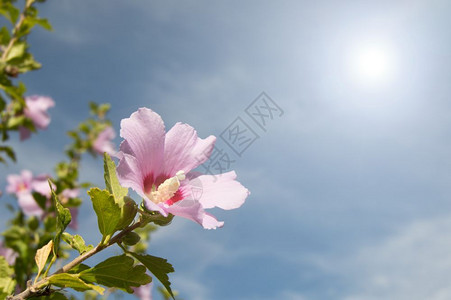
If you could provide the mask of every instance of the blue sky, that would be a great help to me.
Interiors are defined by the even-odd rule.
[[[212,134],[219,136],[236,117],[242,117],[260,137],[233,164],[239,179],[252,193],[242,208],[232,211],[213,211],[225,224],[224,228],[208,232],[192,222],[178,219],[155,234],[151,248],[152,254],[168,258],[177,271],[170,278],[183,299],[206,300],[247,299],[286,299],[290,300],[321,299],[451,299],[451,249],[451,117],[451,67],[450,2],[442,0],[378,1],[158,1],[75,1],[60,0],[41,5],[41,12],[54,25],[54,33],[37,30],[30,37],[33,52],[44,68],[24,77],[30,94],[45,94],[54,98],[57,106],[51,110],[52,122],[49,128],[25,143],[13,140],[20,162],[1,171],[6,175],[27,167],[37,173],[48,172],[62,157],[61,150],[68,141],[65,134],[87,115],[87,105],[90,100],[112,103],[111,119],[117,132],[121,120],[140,107],[150,107],[162,116],[168,128],[180,120],[194,126],[202,138]],[[284,111],[283,115],[274,119],[263,132],[245,113],[246,107],[264,90]],[[93,243],[100,237],[91,231],[97,220],[88,203],[84,204],[80,230]],[[88,159],[83,163],[82,179],[102,184],[102,162]],[[383,58],[372,57],[369,69],[362,70],[361,61],[367,51],[381,53]],[[218,145],[233,154],[224,142],[218,140]]]

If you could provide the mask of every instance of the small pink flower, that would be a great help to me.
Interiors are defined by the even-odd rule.
[[[46,129],[50,122],[50,117],[47,113],[47,110],[55,105],[54,101],[49,97],[34,95],[25,98],[26,106],[24,113],[27,118],[31,119],[34,125],[38,129]],[[20,135],[20,139],[23,140],[29,138],[31,133],[30,130],[24,127],[19,128]]]
[[[234,171],[218,175],[200,175],[196,172],[189,172],[208,160],[216,139],[213,135],[205,139],[199,138],[195,129],[186,124],[177,123],[166,134],[164,123],[158,114],[146,108],[141,108],[127,119],[122,119],[120,134],[124,139],[120,146],[120,150],[117,155],[120,160],[117,169],[118,177],[122,185],[131,188],[144,198],[146,207],[150,210],[157,211],[166,216],[170,213],[195,221],[207,229],[212,229],[223,226],[223,222],[218,221],[203,209],[217,207],[228,210],[237,208],[242,205],[249,194],[248,190],[235,180],[236,176]],[[202,195],[197,199],[191,198],[191,182],[196,186],[202,186]]]
[[[64,189],[61,194],[62,197],[68,199],[73,198],[77,198],[79,195],[79,189]]]
[[[153,282],[150,282],[150,283],[146,285],[142,285],[138,287],[133,287],[134,293],[135,296],[137,297],[141,300],[152,300],[152,290]]]
[[[25,215],[30,216],[41,216],[44,212],[40,206],[37,203],[33,197],[32,192],[37,192],[43,195],[47,198],[50,198],[51,191],[47,180],[48,176],[46,175],[40,175],[34,178],[32,174],[29,170],[23,170],[20,175],[13,174],[7,176],[8,187],[6,187],[6,191],[11,194],[15,194],[18,200],[18,204],[23,211]]]
[[[20,175],[12,174],[13,175],[8,175],[7,178],[8,186],[6,187],[6,191],[11,194],[16,194],[17,197],[20,193],[25,193],[23,192],[30,193],[32,188],[32,186],[31,188],[33,177],[31,171],[27,170],[22,170]]]
[[[114,130],[111,126],[107,126],[102,132],[101,131],[94,142],[93,147],[94,150],[99,153],[103,155],[104,151],[110,155],[114,155],[116,153],[114,145],[112,141],[116,136],[116,134]]]
[[[0,243],[0,256],[6,257],[5,258],[6,262],[11,266],[14,265],[16,259],[18,255],[14,250],[5,247],[3,242],[1,240]]]

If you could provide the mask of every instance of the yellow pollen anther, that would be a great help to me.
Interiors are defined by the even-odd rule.
[[[175,176],[167,179],[162,183],[159,185],[157,189],[149,193],[149,197],[151,201],[157,204],[160,203],[165,202],[174,196],[180,186],[180,181],[184,180],[186,177],[184,173],[184,171],[178,171]]]

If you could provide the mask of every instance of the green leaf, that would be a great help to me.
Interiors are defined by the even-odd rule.
[[[11,3],[5,2],[7,1],[2,1],[2,3],[0,6],[0,14],[3,14],[7,20],[8,19],[12,24],[15,24],[16,23],[20,13],[20,10],[17,8]]]
[[[91,268],[91,267],[85,264],[83,264],[81,263],[70,269],[67,273],[73,274],[77,274],[83,271]]]
[[[142,255],[131,252],[127,252],[130,254],[143,264],[164,286],[173,298],[174,298],[172,291],[170,286],[171,284],[169,280],[168,273],[174,272],[173,266],[169,263],[168,263],[166,259],[154,256],[148,255]]]
[[[43,28],[49,31],[53,30],[51,25],[47,19],[36,19],[35,21],[37,25],[39,25]]]
[[[0,257],[0,299],[4,299],[9,295],[13,293],[16,283],[13,277],[14,272],[12,268],[10,267],[6,261],[5,257],[1,256]]]
[[[0,43],[3,45],[7,45],[11,38],[8,30],[4,25],[0,30]]]
[[[59,273],[51,276],[47,278],[48,283],[59,287],[66,288],[72,288],[77,291],[95,290],[97,292],[102,295],[105,289],[99,286],[94,285],[86,282],[79,278],[78,274]]]
[[[115,231],[116,226],[120,220],[121,212],[120,207],[116,204],[113,196],[106,190],[101,190],[98,188],[92,188],[87,192],[91,198],[93,205],[93,207],[97,215],[99,229],[102,235],[105,243],[108,241],[111,236]]]
[[[10,248],[14,250],[20,254],[18,255],[26,261],[29,257],[29,249],[28,251],[29,236],[26,229],[22,226],[15,225],[11,226],[4,232],[1,234],[4,236],[6,245]]]
[[[98,104],[92,101],[89,102],[90,112],[91,114],[96,115],[97,113],[98,108]]]
[[[7,124],[6,125],[8,129],[13,129],[18,127],[18,126],[23,124],[26,119],[24,116],[20,116],[16,117],[11,117],[7,120]]]
[[[76,250],[81,254],[82,254],[94,248],[94,246],[92,245],[86,245],[84,239],[79,235],[77,235],[73,236],[66,232],[64,232],[62,236],[62,239],[67,243],[75,250]]]
[[[46,206],[47,199],[46,196],[43,195],[37,192],[33,192],[32,194],[34,199],[41,209],[45,210]]]
[[[16,157],[14,152],[12,148],[8,146],[0,146],[0,150],[1,152],[5,152],[8,157],[13,161],[16,162]]]
[[[6,57],[6,61],[10,61],[16,58],[22,57],[25,54],[26,50],[26,44],[22,42],[16,42],[11,48]]]
[[[116,172],[116,165],[108,154],[104,152],[104,176],[105,180],[106,188],[114,197],[115,201],[121,208],[125,204],[123,199],[128,193],[128,188],[122,187],[119,183]]]
[[[56,194],[53,188],[50,179],[49,181],[49,185],[51,190],[52,196],[52,198],[55,204],[56,210],[55,209],[56,217],[56,233],[54,239],[54,245],[53,249],[54,251],[54,255],[57,256],[58,252],[60,239],[62,234],[68,225],[71,221],[71,216],[70,212],[68,208],[64,208],[61,203],[60,203]]]
[[[132,294],[133,290],[131,287],[138,287],[150,283],[152,279],[149,275],[146,274],[146,268],[141,265],[134,266],[134,260],[130,257],[125,255],[111,257],[92,268],[84,271],[80,273],[80,278],[90,282],[94,282],[109,287],[115,287],[128,292]]]

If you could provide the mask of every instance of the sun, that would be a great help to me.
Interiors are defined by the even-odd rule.
[[[380,85],[389,83],[393,80],[395,71],[394,51],[389,47],[380,43],[373,43],[371,44],[358,46],[350,53],[350,57],[352,72],[354,79],[361,84],[370,85]]]

